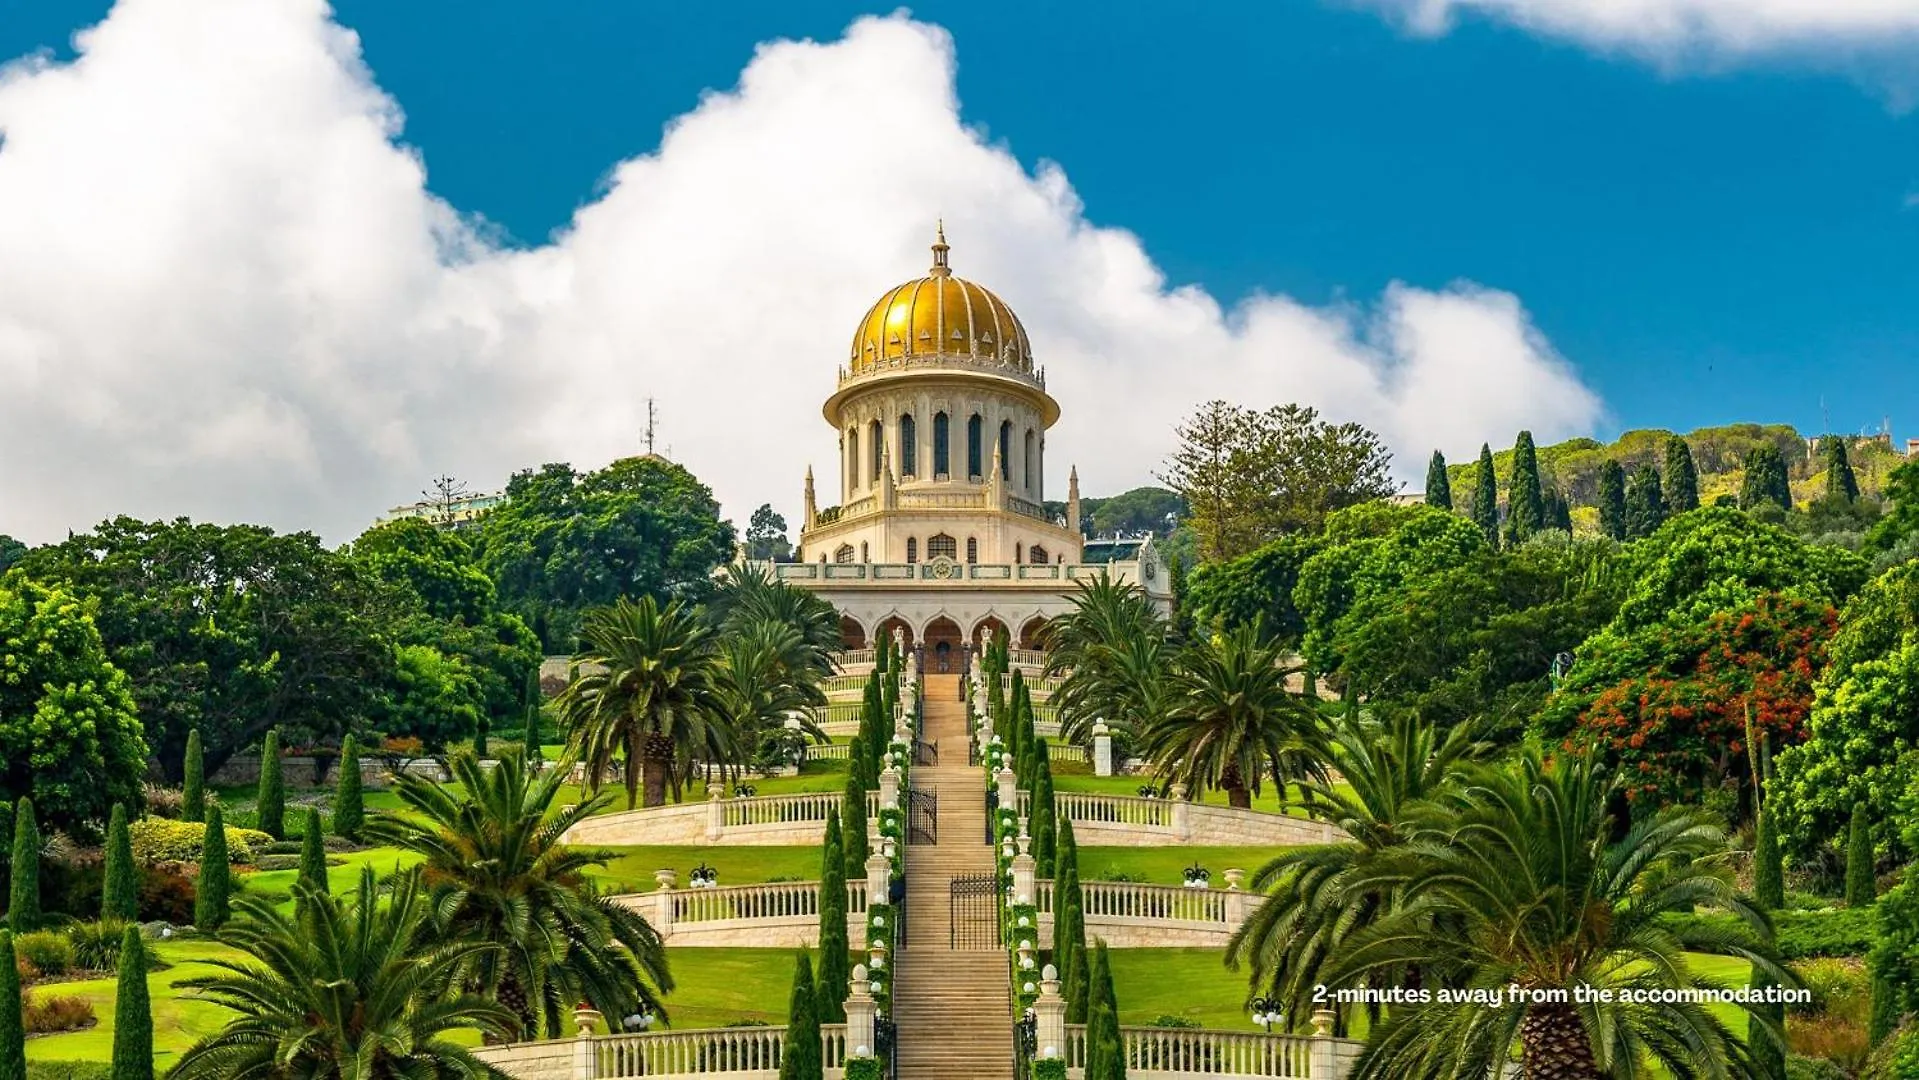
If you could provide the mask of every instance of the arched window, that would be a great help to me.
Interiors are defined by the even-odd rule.
[[[837,563],[848,564],[854,561],[855,549],[849,544],[843,544],[834,552],[834,561]]]
[[[949,418],[946,412],[941,411],[936,413],[933,419],[933,471],[937,479],[944,479],[950,474]]]
[[[978,552],[977,538],[968,537],[966,544],[966,563],[973,564],[977,562]]]
[[[871,445],[869,451],[871,462],[870,473],[872,482],[879,482],[883,456],[883,428],[880,421],[876,419],[870,423],[870,431]]]
[[[949,559],[957,559],[957,544],[955,538],[949,535],[942,533],[929,537],[927,544],[927,555],[929,559],[935,559],[943,557]]]
[[[860,438],[857,428],[849,428],[846,437],[846,468],[847,484],[849,489],[858,488],[860,478]]]
[[[1048,561],[1048,554],[1045,548],[1037,544],[1028,549],[1028,562],[1032,565],[1045,565]]]
[[[1000,427],[999,438],[1000,477],[1002,481],[1010,481],[1011,475],[1011,439],[1012,425],[1010,421],[1003,421]]]
[[[912,564],[917,562],[917,538],[908,537],[906,541],[906,563]]]
[[[982,457],[982,418],[977,414],[973,414],[967,422],[967,462],[969,479],[977,479],[983,476]]]
[[[900,458],[900,476],[905,477],[917,476],[916,461],[916,427],[914,419],[910,414],[904,414],[899,421],[899,431],[901,451]]]
[[[1022,461],[1022,486],[1029,492],[1034,491],[1035,443],[1035,436],[1033,430],[1029,428],[1025,431]]]

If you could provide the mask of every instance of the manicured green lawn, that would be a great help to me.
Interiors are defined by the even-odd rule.
[[[363,851],[329,855],[328,889],[337,895],[357,888],[363,867],[371,866],[379,876],[384,877],[421,861],[419,856],[390,847],[376,847]],[[242,873],[239,879],[244,891],[274,897],[282,910],[290,911],[292,887],[298,876],[296,869]]]
[[[1150,775],[1101,777],[1092,775],[1089,766],[1074,763],[1056,762],[1052,766],[1056,790],[1127,796],[1137,796],[1140,786],[1156,783]],[[1290,785],[1285,790],[1286,799],[1282,801],[1280,789],[1267,783],[1252,801],[1252,809],[1304,817],[1306,812],[1297,804],[1298,788]],[[1209,790],[1202,794],[1200,801],[1206,804],[1225,806],[1229,800],[1223,791]]]
[[[1114,880],[1121,874],[1131,880],[1163,885],[1182,885],[1185,868],[1197,864],[1209,870],[1211,886],[1217,890],[1225,887],[1225,869],[1236,868],[1246,871],[1248,882],[1258,869],[1284,849],[1265,847],[1211,847],[1195,846],[1158,848],[1113,847],[1082,847],[1079,851],[1079,868],[1083,880]]]
[[[678,872],[678,888],[686,888],[692,868],[703,863],[717,870],[720,886],[764,883],[775,879],[815,881],[820,877],[822,852],[818,846],[637,846],[604,849],[618,854],[605,868],[591,872],[605,887],[617,892],[651,892],[657,888],[654,871],[669,868]]]
[[[1193,1020],[1208,1028],[1253,1031],[1244,1003],[1248,996],[1246,972],[1231,972],[1224,967],[1222,950],[1193,948],[1189,949],[1109,949],[1121,1024],[1146,1025],[1166,1014]]]
[[[154,943],[161,960],[173,966],[152,972],[147,979],[154,1017],[156,1072],[163,1071],[198,1039],[219,1029],[230,1014],[221,1007],[187,997],[172,985],[181,979],[215,973],[205,962],[210,959],[245,960],[246,954],[208,940],[176,940]],[[33,1038],[26,1043],[29,1060],[54,1061],[106,1061],[111,1059],[113,1036],[113,1010],[117,992],[116,979],[108,978],[41,985],[31,991],[39,996],[81,996],[92,1004],[99,1023],[83,1031]]]
[[[778,1026],[786,1023],[794,969],[794,951],[778,949],[683,948],[669,950],[669,963],[676,987],[665,1000],[671,1027],[683,1029],[719,1027],[742,1020],[755,1020]]]

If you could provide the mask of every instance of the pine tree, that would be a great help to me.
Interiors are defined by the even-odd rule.
[[[349,840],[356,840],[364,823],[364,795],[357,742],[350,734],[345,740],[339,764],[339,773],[333,810],[333,827],[335,834]]]
[[[42,913],[39,875],[42,844],[31,799],[25,796],[19,799],[15,813],[7,925],[16,935],[38,929],[42,922]]]
[[[204,771],[202,742],[199,730],[195,728],[189,732],[183,762],[183,818],[187,820],[202,820],[205,814]]]
[[[820,952],[815,1011],[821,1024],[844,1023],[844,997],[850,982],[850,958],[847,925],[847,894],[844,855],[840,842],[842,834],[837,807],[828,810],[827,837],[823,852],[820,909]]]
[[[215,931],[224,926],[230,914],[231,872],[221,809],[217,801],[210,806],[207,814],[197,880],[194,915],[196,927],[205,932]]]
[[[1665,442],[1663,462],[1663,490],[1670,512],[1675,515],[1686,513],[1699,508],[1699,502],[1697,470],[1688,444],[1684,438],[1674,435]]]
[[[1829,435],[1820,440],[1825,455],[1826,483],[1826,495],[1830,498],[1839,498],[1849,503],[1859,497],[1859,487],[1850,461],[1846,440],[1841,437]]]
[[[1643,465],[1635,470],[1627,486],[1625,524],[1627,539],[1635,539],[1652,535],[1665,520],[1665,506],[1661,490],[1659,473],[1649,465]]]
[[[1544,509],[1541,481],[1533,438],[1529,431],[1521,431],[1517,437],[1509,482],[1506,530],[1508,542],[1514,544],[1522,541],[1544,528]]]
[[[257,789],[257,806],[258,828],[278,840],[285,839],[285,790],[282,770],[281,747],[278,729],[268,731],[263,744],[260,774]]]
[[[101,915],[103,920],[132,922],[138,918],[138,887],[137,874],[131,849],[129,828],[125,806],[116,803],[112,809],[105,850]]]
[[[1432,453],[1426,480],[1425,495],[1425,504],[1449,511],[1453,510],[1453,502],[1446,462],[1443,455],[1438,449]]]
[[[1627,539],[1627,515],[1626,486],[1623,468],[1618,462],[1610,459],[1602,464],[1599,479],[1598,506],[1600,529],[1603,534],[1615,540]]]
[[[1853,806],[1848,835],[1845,886],[1845,899],[1848,906],[1864,908],[1871,905],[1876,897],[1876,879],[1869,818],[1866,805],[1861,801]]]
[[[123,932],[118,962],[116,998],[114,1008],[114,1034],[111,1063],[111,1080],[154,1080],[154,1048],[153,1021],[148,991],[146,954],[139,927],[129,925]]]
[[[24,1003],[12,931],[0,930],[0,1080],[26,1080],[25,1039],[23,1016]]]
[[[845,875],[850,880],[865,880],[865,863],[870,854],[869,827],[867,815],[867,791],[860,778],[849,773],[842,804],[843,825],[840,838],[845,858]]]
[[[307,885],[323,893],[329,890],[326,854],[321,816],[317,807],[307,807],[301,852],[296,882]]]
[[[816,989],[810,961],[803,950],[796,954],[796,964],[779,1076],[779,1080],[820,1080],[823,1074],[822,1045],[817,1001],[825,988],[823,984]]]
[[[1770,442],[1751,449],[1745,460],[1745,472],[1739,497],[1740,508],[1751,510],[1770,502],[1786,510],[1792,509],[1792,499],[1785,461],[1778,447]]]
[[[1472,519],[1481,529],[1490,544],[1497,546],[1499,531],[1498,493],[1492,453],[1488,445],[1482,444],[1475,476],[1474,496],[1471,511]]]

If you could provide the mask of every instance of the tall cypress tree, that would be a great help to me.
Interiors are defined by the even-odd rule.
[[[817,1002],[825,988],[823,984],[816,990],[811,963],[803,950],[796,953],[796,965],[789,1007],[789,1014],[778,1080],[821,1080],[823,1073],[821,1030]],[[849,1054],[857,1048],[848,1047]]]
[[[1036,739],[1036,753],[1035,779],[1031,809],[1032,853],[1035,859],[1037,877],[1050,880],[1056,876],[1057,824],[1057,807],[1046,742],[1042,739]]]
[[[1555,484],[1545,488],[1546,527],[1571,534],[1572,530],[1571,506]]]
[[[268,731],[263,744],[260,774],[257,789],[257,806],[258,828],[278,840],[285,839],[285,790],[282,769],[280,739],[278,729]]]
[[[1859,497],[1859,487],[1850,461],[1846,440],[1840,436],[1827,435],[1821,441],[1826,472],[1826,495],[1852,502]]]
[[[1643,465],[1635,470],[1627,485],[1625,523],[1627,539],[1635,539],[1652,535],[1665,520],[1665,506],[1658,472],[1650,465]]]
[[[482,713],[478,718],[475,729],[473,740],[473,752],[475,759],[484,760],[490,755],[490,723],[486,714]]]
[[[202,739],[196,727],[189,732],[183,762],[183,817],[187,820],[196,821],[204,819],[205,806]]]
[[[42,843],[31,798],[24,796],[19,799],[15,814],[9,889],[8,926],[16,935],[38,929],[42,922],[42,913],[39,874]]]
[[[213,802],[207,813],[198,873],[194,914],[196,927],[205,932],[216,931],[225,924],[230,914],[231,872],[222,814],[218,802]]]
[[[1876,878],[1868,812],[1864,802],[1856,802],[1853,808],[1848,833],[1845,886],[1845,899],[1848,906],[1864,908],[1871,905],[1876,898]]]
[[[1544,527],[1544,507],[1541,482],[1533,438],[1529,431],[1520,431],[1516,441],[1508,490],[1508,511],[1506,530],[1508,542],[1515,544],[1523,541]]]
[[[23,1016],[23,998],[12,931],[0,930],[0,1080],[26,1080],[25,1039]]]
[[[1627,539],[1626,498],[1626,486],[1623,468],[1618,462],[1610,459],[1602,463],[1599,479],[1598,506],[1600,529],[1603,534],[1615,540]]]
[[[1745,472],[1739,498],[1740,508],[1752,510],[1769,502],[1789,511],[1792,507],[1790,484],[1784,459],[1777,446],[1768,442],[1752,449],[1745,458]]]
[[[154,1050],[153,1021],[147,985],[147,969],[145,948],[138,927],[129,925],[123,933],[118,962],[116,998],[114,1008],[114,1034],[111,1063],[111,1080],[154,1080]]]
[[[350,734],[345,740],[340,761],[333,811],[333,828],[336,835],[356,841],[364,824],[364,795],[357,742]]]
[[[1755,809],[1754,894],[1755,902],[1769,911],[1783,907],[1784,897],[1782,855],[1770,812],[1763,805]]]
[[[1424,496],[1426,504],[1450,511],[1454,508],[1448,473],[1444,456],[1439,450],[1435,450],[1429,463]]]
[[[1118,1010],[1106,943],[1100,939],[1093,948],[1090,964],[1091,1005],[1089,1009],[1089,1026],[1085,1080],[1124,1080],[1126,1073],[1126,1058],[1123,1040],[1118,1024]]]
[[[301,852],[296,882],[306,884],[323,893],[328,891],[327,865],[322,822],[318,808],[309,806],[306,812]]]
[[[871,852],[869,845],[866,791],[860,778],[849,773],[843,797],[841,843],[844,853],[846,877],[850,880],[863,880],[865,875],[865,863]]]
[[[1474,495],[1471,510],[1472,519],[1481,529],[1490,544],[1497,546],[1499,535],[1499,516],[1497,482],[1494,470],[1493,456],[1488,445],[1482,444],[1475,475]]]
[[[101,913],[101,919],[131,922],[138,918],[138,883],[130,841],[130,833],[125,806],[116,803],[112,809],[105,850]]]
[[[1663,461],[1663,489],[1670,512],[1675,515],[1698,509],[1699,502],[1697,470],[1687,440],[1676,435],[1669,438],[1665,443]]]
[[[850,981],[850,959],[847,926],[847,895],[844,852],[839,843],[842,834],[837,807],[828,810],[827,839],[823,852],[820,906],[820,953],[816,1000],[816,1013],[821,1023],[844,1023],[844,1000]]]
[[[1062,817],[1058,824],[1059,839],[1056,860],[1054,963],[1062,984],[1061,992],[1067,1003],[1067,1023],[1084,1024],[1087,1010],[1087,962],[1084,932],[1084,900],[1078,872],[1077,850],[1070,819]]]

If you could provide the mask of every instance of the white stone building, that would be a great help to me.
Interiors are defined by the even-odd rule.
[[[928,274],[887,291],[860,321],[836,387],[823,406],[824,417],[840,434],[839,505],[820,508],[810,468],[805,482],[804,511],[796,561],[776,567],[782,580],[820,592],[840,609],[846,647],[868,648],[878,636],[897,634],[909,645],[924,645],[928,671],[959,670],[963,649],[997,627],[1004,626],[1018,646],[1032,648],[1048,620],[1066,611],[1079,582],[1103,573],[1140,584],[1163,609],[1171,610],[1167,565],[1150,540],[1085,541],[1080,532],[1077,471],[1071,472],[1064,515],[1050,514],[1043,505],[1047,431],[1060,416],[1022,325],[1009,306],[989,290],[951,274],[943,229],[932,248],[934,263]]]

